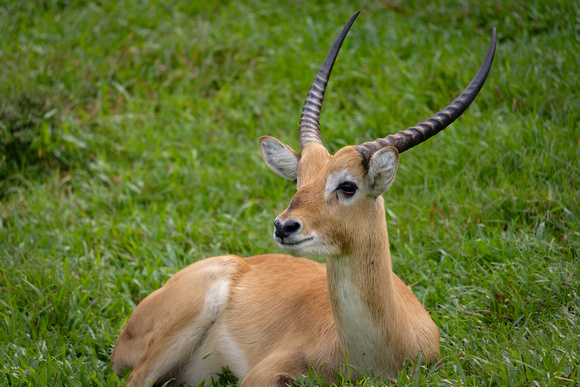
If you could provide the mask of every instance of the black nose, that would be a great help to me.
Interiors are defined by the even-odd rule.
[[[278,220],[276,220],[274,224],[275,226],[275,235],[280,238],[285,238],[297,232],[301,228],[301,224],[299,222],[292,220],[287,220],[283,223]]]

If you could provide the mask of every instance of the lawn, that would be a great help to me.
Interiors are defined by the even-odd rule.
[[[358,8],[363,10],[345,42],[334,69],[321,118],[322,137],[330,152],[405,129],[445,107],[468,83],[481,62],[494,26],[498,33],[498,47],[490,77],[475,102],[456,123],[431,140],[401,155],[397,178],[385,198],[395,272],[408,283],[440,328],[442,357],[439,367],[403,371],[396,382],[370,378],[359,384],[436,385],[575,385],[580,377],[580,3],[531,1],[397,1],[330,2],[212,1],[42,0],[31,2],[10,0],[0,3],[0,356],[0,385],[119,385],[124,382],[110,371],[109,359],[114,341],[136,304],[180,269],[197,260],[229,252],[243,256],[278,251],[271,236],[274,218],[287,206],[295,186],[271,172],[260,158],[258,138],[270,134],[298,149],[297,127],[301,108],[316,71],[340,28]]]

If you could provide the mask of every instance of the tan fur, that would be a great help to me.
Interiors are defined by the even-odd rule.
[[[139,304],[117,341],[112,355],[113,369],[120,375],[125,368],[133,369],[128,382],[140,386],[164,382],[174,377],[177,383],[197,384],[204,379],[208,381],[228,365],[244,386],[283,385],[308,371],[309,366],[318,371],[330,382],[334,377],[333,370],[344,370],[346,361],[356,369],[394,377],[402,368],[406,358],[416,358],[421,350],[423,363],[433,363],[439,359],[439,332],[429,315],[407,286],[392,272],[383,197],[372,194],[368,174],[357,151],[352,147],[345,147],[332,157],[320,144],[310,143],[298,157],[298,191],[278,220],[296,219],[302,223],[300,234],[315,236],[315,251],[327,252],[327,265],[285,255],[262,255],[243,259],[236,256],[221,256],[200,261],[183,269]],[[326,186],[331,177],[344,175],[356,181],[360,189],[351,201]]]
[[[341,206],[337,197],[330,196],[325,200],[321,199],[327,177],[333,172],[345,169],[349,171],[349,175],[360,177],[360,184],[364,185],[365,171],[358,152],[352,147],[344,147],[329,160],[321,150],[311,153],[309,163],[316,168],[299,169],[301,181],[298,191],[287,208],[277,219],[298,219],[302,221],[305,235],[315,229],[320,239],[339,246],[341,253],[336,256],[327,257],[329,294],[339,338],[351,365],[363,370],[371,370],[378,374],[385,371],[386,375],[393,377],[401,368],[405,358],[415,358],[421,350],[423,362],[433,363],[439,356],[439,332],[429,315],[409,289],[392,271],[387,229],[384,214],[384,202],[382,197],[362,196],[351,206]],[[345,314],[342,298],[345,287],[349,289],[349,302],[361,304],[360,314]],[[362,329],[366,335],[348,333]],[[318,144],[314,143],[312,148],[323,148]],[[300,205],[292,205],[298,197]],[[361,319],[368,319],[364,324]],[[366,339],[368,346],[363,345]]]

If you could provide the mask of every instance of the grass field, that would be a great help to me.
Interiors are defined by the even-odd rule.
[[[414,125],[444,107],[465,87],[480,65],[494,25],[498,32],[498,47],[490,78],[472,107],[455,124],[430,141],[402,155],[397,179],[385,196],[395,272],[409,284],[441,329],[442,360],[441,367],[402,373],[395,385],[578,385],[580,373],[580,3],[573,1],[463,1],[304,2],[238,1],[109,1],[40,0],[35,2],[9,1],[0,4],[0,336],[0,385],[120,385],[123,381],[110,372],[109,358],[114,341],[136,304],[181,268],[202,258],[231,252],[243,256],[277,251],[271,236],[274,217],[286,207],[295,187],[270,171],[261,160],[257,144],[260,135],[273,135],[298,149],[297,128],[301,107],[317,70],[335,36],[356,9],[364,10],[350,33],[335,66],[321,120],[322,137],[331,154],[344,145],[362,143]],[[393,384],[376,378],[359,384]]]

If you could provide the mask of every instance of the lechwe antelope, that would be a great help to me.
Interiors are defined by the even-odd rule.
[[[120,374],[127,368],[133,369],[128,381],[138,386],[161,383],[173,378],[174,383],[195,385],[204,379],[208,381],[226,366],[247,386],[279,385],[294,380],[310,366],[329,379],[333,378],[333,370],[344,370],[346,362],[354,368],[394,377],[402,368],[406,358],[420,358],[422,363],[433,363],[439,359],[439,330],[411,290],[393,273],[382,194],[392,185],[398,165],[398,155],[441,131],[462,114],[475,98],[485,81],[492,63],[496,42],[495,29],[484,61],[473,80],[454,102],[431,118],[396,134],[357,146],[345,146],[332,157],[322,144],[319,131],[319,116],[327,84],[337,53],[358,11],[339,34],[316,76],[305,103],[299,125],[300,154],[273,137],[261,137],[260,142],[261,153],[267,165],[280,176],[297,181],[297,191],[287,208],[275,220],[274,240],[293,254],[326,258],[326,266],[307,259],[275,254],[256,256],[243,259],[233,255],[215,257],[196,262],[177,273],[160,289],[154,292],[140,303],[117,340],[112,356],[114,370]]]

